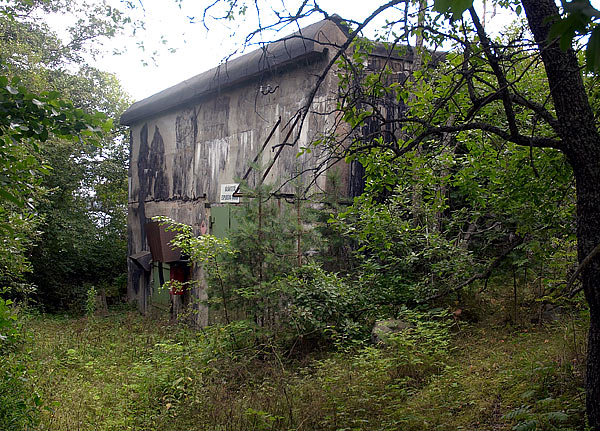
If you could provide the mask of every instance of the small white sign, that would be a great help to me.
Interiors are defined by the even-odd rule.
[[[220,199],[220,203],[239,203],[240,201],[239,196],[235,197],[234,198],[233,194],[237,189],[240,184],[222,184],[221,187]]]

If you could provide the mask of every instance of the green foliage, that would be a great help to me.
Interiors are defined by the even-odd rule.
[[[409,331],[398,335],[396,343],[384,348],[365,346],[306,356],[299,361],[290,358],[273,342],[256,343],[257,324],[246,321],[233,322],[229,325],[216,325],[197,331],[129,312],[89,321],[46,316],[29,319],[25,323],[32,336],[11,360],[20,360],[31,369],[24,384],[31,395],[35,389],[50,409],[42,409],[40,429],[65,429],[78,426],[83,430],[132,429],[205,430],[248,430],[261,429],[310,431],[318,429],[407,430],[511,429],[518,420],[501,418],[524,405],[540,424],[584,429],[582,387],[582,353],[586,328],[583,318],[509,332],[492,321],[458,331],[452,318],[440,310],[429,313],[404,310],[401,317],[414,325]],[[552,412],[563,412],[569,419],[562,423],[562,415]]]
[[[184,256],[188,257],[191,263],[200,265],[209,279],[214,290],[218,292],[220,300],[213,298],[212,303],[221,303],[224,309],[225,319],[229,324],[229,317],[228,302],[230,298],[230,293],[225,284],[224,279],[226,277],[224,260],[234,252],[228,239],[221,239],[209,234],[196,236],[191,226],[176,222],[168,217],[158,216],[152,219],[164,225],[167,231],[177,232],[176,236],[171,242],[172,247],[180,248]],[[174,292],[179,292],[198,283],[196,279],[185,282],[171,280],[167,281],[164,286]]]
[[[231,289],[232,298],[237,298],[239,308],[248,316],[269,325],[274,317],[271,301],[277,302],[277,293],[272,284],[275,280],[288,274],[297,264],[297,252],[296,248],[297,230],[302,228],[293,217],[291,206],[287,204],[281,207],[275,199],[271,197],[271,187],[264,185],[254,190],[243,188],[243,192],[252,197],[236,211],[238,227],[230,232],[229,236],[234,253],[228,256],[226,262],[228,269],[225,282]],[[304,243],[305,250],[309,248],[309,243]]]
[[[453,323],[450,313],[442,309],[436,309],[424,312],[420,312],[404,308],[399,314],[398,318],[411,324],[412,326],[395,334],[389,336],[387,342],[393,351],[397,361],[395,365],[403,368],[402,374],[409,376],[416,375],[420,376],[432,373],[438,373],[443,370],[452,348],[451,339],[451,327]]]
[[[365,170],[366,191],[348,210],[332,217],[331,224],[343,237],[357,245],[355,256],[359,264],[361,281],[378,304],[394,307],[443,296],[463,285],[498,274],[509,276],[514,268],[529,270],[546,280],[542,289],[559,291],[575,261],[572,245],[574,237],[575,189],[569,164],[560,151],[516,145],[479,130],[459,130],[452,134],[428,135],[427,125],[453,126],[461,122],[474,94],[481,96],[491,90],[482,81],[464,85],[456,69],[467,66],[493,73],[478,46],[470,43],[464,54],[448,54],[446,61],[431,67],[432,58],[425,55],[423,69],[413,72],[413,78],[400,83],[390,81],[388,70],[367,72],[358,54],[339,62],[342,99],[338,107],[344,112],[344,121],[357,132],[348,152],[348,160],[361,163]],[[547,85],[544,69],[531,63],[529,55],[510,47],[520,35],[511,27],[499,41],[512,61],[506,73],[516,92],[547,106]],[[501,104],[492,102],[474,110],[469,121],[507,127]],[[536,121],[523,106],[514,106],[517,126],[536,136],[553,135],[549,127]],[[389,114],[390,108],[402,110],[401,116],[381,119],[374,106]],[[395,124],[395,138],[386,131],[386,120]],[[357,45],[361,52],[369,52],[362,39]],[[462,13],[460,1],[448,5]],[[568,251],[559,257],[560,244]],[[319,143],[327,146],[327,137]]]
[[[45,216],[40,228],[42,232],[32,250],[31,259],[34,273],[28,278],[39,287],[39,297],[49,310],[55,310],[73,308],[77,311],[84,311],[86,290],[84,286],[88,282],[111,291],[111,286],[120,285],[122,290],[113,292],[112,300],[118,302],[125,292],[117,280],[126,270],[126,178],[125,163],[126,153],[107,144],[98,152],[106,154],[106,159],[90,160],[96,151],[78,159],[73,156],[82,149],[58,141],[51,149],[43,153],[55,168],[44,179],[44,184],[49,191],[36,207]]]
[[[383,430],[402,429],[403,415],[407,412],[399,413],[402,408],[419,389],[424,388],[446,368],[449,357],[449,346],[450,340],[447,323],[443,322],[425,327],[421,325],[427,319],[427,315],[411,312],[410,316],[419,324],[409,330],[397,335],[387,350],[383,350],[372,347],[365,347],[357,352],[338,356],[319,361],[316,369],[314,383],[321,388],[319,396],[325,404],[324,408],[326,415],[321,420],[326,429],[364,429]]]
[[[243,318],[248,318],[265,327],[274,327],[280,310],[281,293],[276,281],[287,276],[304,259],[303,252],[312,248],[317,248],[316,231],[304,228],[304,223],[308,222],[304,203],[296,201],[293,205],[283,204],[271,196],[272,188],[264,185],[254,190],[243,187],[242,192],[250,198],[241,205],[235,208],[236,227],[228,233],[231,248],[225,253],[221,253],[219,267],[226,268],[216,280],[213,276],[212,289],[213,297],[219,298],[224,307],[226,302]],[[298,241],[302,242],[298,252]]]
[[[238,228],[231,231],[228,240],[208,235],[196,236],[190,226],[178,223],[166,217],[155,217],[154,220],[165,224],[168,230],[177,232],[176,237],[171,241],[171,245],[180,248],[190,261],[201,265],[209,283],[211,297],[209,303],[213,310],[223,309],[225,320],[228,324],[232,312],[239,316],[247,316],[267,329],[282,331],[280,339],[302,337],[332,339],[339,341],[365,337],[365,328],[352,316],[360,316],[365,300],[358,288],[352,288],[342,277],[324,270],[317,264],[311,263],[295,268],[296,258],[295,250],[298,227],[291,223],[290,215],[279,209],[273,201],[257,202],[264,196],[260,195],[238,210]],[[170,288],[181,289],[197,280],[184,283],[170,281],[165,284]],[[304,247],[310,247],[311,243],[303,242]]]
[[[173,248],[180,248],[185,256],[187,256],[192,262],[196,262],[205,265],[205,269],[209,272],[217,269],[212,265],[221,254],[232,254],[229,240],[225,238],[218,238],[212,235],[204,235],[196,236],[191,226],[181,223],[176,222],[169,217],[161,216],[157,216],[152,219],[158,222],[165,226],[167,231],[176,232],[177,234],[170,244]]]
[[[17,316],[11,306],[14,303],[10,300],[5,300],[1,298],[0,299],[0,353],[3,353],[12,348],[20,339],[22,335],[17,320]]]
[[[504,414],[501,419],[513,424],[512,429],[516,431],[533,430],[562,430],[573,429],[581,412],[570,408],[568,404],[564,402],[564,393],[559,389],[552,387],[557,384],[556,377],[562,372],[555,363],[546,363],[533,367],[526,372],[526,376],[530,384],[529,388],[520,395],[522,404]]]
[[[385,203],[379,204],[366,197],[358,198],[349,210],[332,220],[341,233],[349,236],[357,242],[357,257],[360,263],[360,281],[368,293],[371,303],[386,306],[396,307],[403,304],[411,303],[451,287],[460,282],[461,277],[467,277],[473,268],[473,259],[471,253],[452,238],[445,237],[442,233],[422,225],[415,226],[409,210],[410,193],[398,187],[395,195]]]
[[[0,355],[0,428],[9,431],[17,431],[34,427],[40,423],[40,412],[43,403],[39,394],[35,391],[32,392],[29,388],[30,378],[30,372],[26,365],[26,355],[12,353]]]
[[[3,245],[0,255],[0,277],[4,283],[17,279],[30,268],[24,255],[35,237],[40,218],[39,213],[32,209],[42,194],[41,177],[49,172],[48,165],[39,161],[40,145],[49,139],[50,135],[66,139],[85,139],[97,144],[101,131],[111,128],[111,123],[103,114],[89,115],[60,98],[57,92],[32,93],[15,78],[10,80],[5,76],[0,76],[0,167],[0,233]]]
[[[597,72],[600,67],[600,30],[597,24],[600,17],[600,11],[593,7],[589,0],[572,0],[570,1],[561,1],[564,15],[556,18],[552,24],[548,37],[550,41],[558,39],[561,47],[564,51],[570,49],[576,37],[583,35],[589,35],[585,48],[586,67],[588,71]],[[441,14],[451,13],[453,20],[460,19],[465,11],[473,5],[473,0],[434,0],[434,9]],[[497,2],[501,6],[514,10],[518,16],[522,14],[522,6],[515,0]]]
[[[0,204],[0,279],[3,284],[21,283],[24,273],[34,271],[26,280],[38,287],[39,297],[50,310],[75,306],[81,311],[85,306],[84,281],[112,285],[115,278],[125,270],[126,237],[125,232],[126,171],[127,151],[119,130],[113,127],[113,120],[128,104],[114,77],[85,65],[84,56],[94,51],[91,40],[112,35],[122,26],[124,17],[106,10],[106,5],[81,6],[69,0],[45,1],[4,1],[0,6]],[[68,44],[60,40],[46,25],[35,18],[39,12],[62,13],[68,11],[82,18],[70,31],[71,38]]]
[[[451,12],[453,20],[459,19],[465,11],[469,8],[473,6],[473,0],[461,0],[457,1],[445,0],[436,0],[434,3],[435,10],[441,13]]]
[[[343,278],[337,274],[328,272],[315,263],[310,263],[294,269],[288,276],[279,279],[275,284],[281,296],[280,301],[286,304],[282,309],[279,316],[280,324],[285,326],[294,338],[309,338],[330,340],[341,346],[364,340],[368,334],[367,324],[365,320],[371,307],[367,293],[360,284]]]
[[[45,142],[51,134],[59,138],[75,140],[81,137],[88,137],[98,139],[102,131],[107,132],[112,128],[112,120],[107,120],[105,113],[87,114],[81,109],[75,107],[72,102],[60,99],[60,94],[56,91],[34,94],[21,84],[20,78],[15,77],[10,79],[6,76],[0,76],[0,110],[2,117],[0,124],[4,145],[8,146],[16,142],[23,143],[30,142],[33,148],[37,150],[39,142]],[[15,197],[13,201],[17,204],[23,204]]]
[[[232,324],[230,316],[254,320],[258,325],[255,332],[255,337],[262,340],[275,330],[279,335],[275,342],[290,346],[301,340],[318,343],[324,341],[343,345],[364,340],[368,336],[367,320],[370,316],[371,307],[360,284],[346,279],[338,274],[329,272],[312,260],[298,268],[298,234],[305,249],[315,247],[315,242],[310,241],[317,233],[304,232],[302,215],[310,211],[300,208],[301,221],[298,226],[298,207],[281,208],[273,199],[265,199],[269,191],[262,187],[250,201],[237,208],[237,228],[230,230],[228,239],[222,239],[209,235],[196,236],[191,227],[174,221],[166,217],[155,217],[154,220],[166,225],[167,230],[177,232],[176,237],[170,242],[172,246],[180,248],[190,261],[201,266],[208,281],[210,298],[208,302],[213,312],[222,308],[225,323]],[[165,284],[172,290],[179,290],[198,281],[184,282],[170,281]],[[295,221],[290,210],[296,210]]]
[[[42,404],[42,400],[37,392],[29,390],[30,371],[27,366],[28,356],[22,349],[25,334],[12,301],[0,298],[0,430],[21,430],[39,423],[39,414]]]
[[[90,285],[87,290],[86,294],[87,294],[85,305],[85,312],[88,317],[92,317],[94,314],[96,310],[96,301],[97,291],[95,286],[91,285]]]
[[[128,104],[115,77],[88,66],[84,59],[95,52],[94,40],[116,34],[123,27],[125,16],[101,3],[83,6],[69,0],[51,1],[7,1],[0,5],[0,119],[0,166],[4,180],[0,181],[0,234],[5,246],[0,254],[3,283],[13,283],[28,272],[27,280],[38,287],[38,299],[51,311],[73,308],[85,312],[85,282],[106,286],[117,286],[115,280],[126,271],[126,207],[128,154],[122,128],[113,126],[113,122]],[[75,27],[67,29],[71,35],[69,43],[64,42],[43,23],[35,19],[37,13],[67,13],[80,18]],[[114,300],[120,299],[124,292],[116,292]]]

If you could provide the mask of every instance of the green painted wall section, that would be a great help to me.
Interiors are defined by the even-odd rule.
[[[239,206],[235,205],[226,205],[222,206],[212,206],[210,210],[211,214],[211,228],[210,233],[215,236],[220,238],[224,238],[228,237],[230,231],[238,227],[239,223],[236,216],[236,212],[240,210]]]
[[[151,302],[153,303],[170,305],[170,294],[168,288],[160,288],[159,267],[157,262],[154,262],[152,269],[152,291]],[[165,282],[170,279],[170,267],[168,263],[163,263],[163,274]]]

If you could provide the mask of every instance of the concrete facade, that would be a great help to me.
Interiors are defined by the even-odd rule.
[[[314,100],[311,111],[299,130],[295,120],[322,72],[346,37],[346,33],[333,21],[325,20],[264,48],[238,58],[135,104],[122,115],[121,123],[130,126],[131,145],[129,183],[129,213],[128,218],[129,260],[128,296],[143,314],[148,311],[156,291],[153,287],[154,267],[149,271],[137,259],[149,250],[144,224],[157,215],[167,216],[179,222],[191,225],[197,233],[213,229],[215,208],[223,205],[220,201],[221,185],[238,183],[258,155],[258,165],[273,166],[264,182],[279,185],[298,175],[303,183],[321,190],[327,190],[325,175],[315,178],[309,171],[328,156],[319,148],[298,157],[299,148],[308,146],[334,123],[333,113],[338,98],[337,77],[333,70],[327,75]],[[192,298],[207,299],[201,282],[193,291],[171,298],[175,314],[194,302]],[[193,322],[198,325],[207,325],[209,313],[203,306],[194,305]],[[262,173],[252,169],[246,180],[251,187],[261,183]],[[344,185],[349,181],[348,164],[335,167]],[[298,132],[301,139],[293,145],[284,145],[289,132],[293,136]],[[281,192],[294,193],[293,184],[280,187]],[[191,276],[201,280],[200,269],[194,268]],[[401,61],[398,68],[406,69]]]

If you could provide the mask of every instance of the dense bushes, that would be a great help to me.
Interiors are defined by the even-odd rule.
[[[290,275],[277,280],[276,285],[281,295],[282,307],[280,313],[280,319],[281,323],[292,337],[324,338],[339,344],[365,339],[369,332],[365,318],[372,309],[364,290],[358,283],[354,283],[338,274],[325,271],[317,263],[309,263],[293,270]]]

